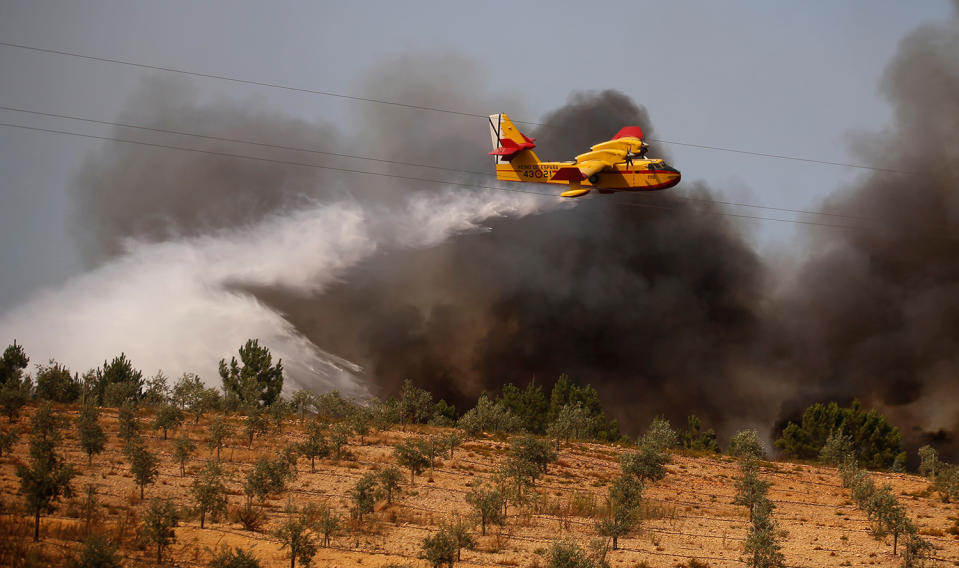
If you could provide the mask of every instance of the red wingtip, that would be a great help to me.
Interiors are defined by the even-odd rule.
[[[613,140],[625,137],[634,137],[642,140],[644,137],[643,133],[640,127],[636,126],[628,126],[622,128],[613,138]]]

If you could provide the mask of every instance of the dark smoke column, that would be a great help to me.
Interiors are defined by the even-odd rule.
[[[959,428],[959,18],[922,27],[906,37],[882,78],[881,90],[896,109],[894,123],[860,151],[876,167],[900,170],[906,173],[871,172],[858,184],[831,197],[823,207],[828,211],[871,218],[868,228],[818,232],[801,274],[783,301],[800,380],[808,384],[804,401],[858,397],[883,408],[901,428],[909,446],[934,441],[951,460],[959,458],[956,433]]]

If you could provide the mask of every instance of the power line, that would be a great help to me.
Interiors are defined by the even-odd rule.
[[[487,119],[488,115],[450,109],[411,104],[388,100],[357,96],[268,82],[251,80],[209,73],[205,73],[170,67],[139,63],[125,60],[87,55],[73,52],[43,48],[8,42],[0,42],[1,46],[128,66],[250,85],[280,89],[295,92],[326,96],[361,102],[372,103],[404,108],[476,118]],[[717,146],[651,138],[648,140],[660,143],[770,158],[797,161],[817,164],[903,174],[914,174],[914,172],[889,168],[881,168],[859,164],[813,159],[779,154],[767,153]],[[541,122],[512,119],[516,123],[565,130],[566,128]]]
[[[159,128],[127,123],[86,118],[77,116],[39,111],[0,105],[0,110],[5,110],[41,116],[81,121],[96,124],[141,130],[218,141],[251,145],[268,148],[312,153],[322,155],[372,161],[396,165],[410,166],[496,178],[487,172],[446,167],[414,162],[384,159],[375,157],[325,151],[294,146],[274,144],[235,138],[207,135],[185,131]],[[733,206],[747,207],[811,215],[829,216],[854,220],[878,220],[867,217],[844,214],[769,206],[712,199],[698,198],[671,194],[676,199]]]
[[[349,173],[362,174],[412,181],[479,189],[520,193],[555,198],[560,197],[555,194],[467,183],[416,177],[315,164],[311,163],[277,159],[186,147],[95,135],[0,122],[0,126],[46,133],[117,142],[171,150],[182,151],[222,157],[259,161],[276,164],[297,166]],[[836,228],[860,229],[879,228],[865,225],[848,225],[766,217],[715,211],[694,211],[698,214],[722,216]],[[616,205],[676,211],[687,211],[674,207],[623,201],[613,201]],[[943,238],[955,238],[950,235]]]

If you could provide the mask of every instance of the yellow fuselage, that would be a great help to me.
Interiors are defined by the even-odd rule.
[[[572,184],[567,180],[552,180],[553,177],[560,168],[575,166],[574,162],[552,162],[518,163],[503,162],[496,165],[497,180],[509,181],[548,183],[596,188],[600,190],[619,191],[649,191],[666,189],[677,185],[681,178],[680,172],[663,163],[662,159],[641,159],[635,158],[630,166],[626,162],[615,164],[613,171],[608,169],[592,175],[576,184]]]

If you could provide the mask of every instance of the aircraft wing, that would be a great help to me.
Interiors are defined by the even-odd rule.
[[[584,180],[595,174],[596,174],[607,168],[611,168],[626,155],[624,151],[620,156],[618,152],[604,152],[605,155],[597,158],[584,160],[559,169],[551,179],[558,181],[572,181],[576,182]]]

